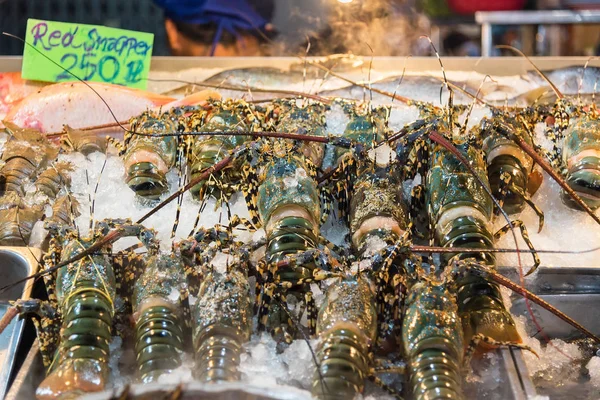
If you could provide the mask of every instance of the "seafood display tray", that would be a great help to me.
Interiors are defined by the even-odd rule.
[[[0,247],[0,282],[8,282],[20,279],[37,272],[37,263],[36,259],[42,254],[38,249],[29,249],[25,247]],[[0,336],[0,397],[3,397],[8,389],[11,373],[16,362],[16,356],[25,325],[25,321],[15,317]],[[15,286],[5,292],[0,294],[0,317],[4,315],[10,306],[9,302],[22,298],[29,298],[32,290],[32,281],[28,281]]]
[[[588,311],[596,308],[600,301],[600,267],[585,268],[565,266],[560,268],[540,267],[537,273],[526,281],[528,288],[581,323],[595,333],[600,333],[600,321],[593,312]],[[292,57],[260,58],[188,58],[156,57],[152,60],[151,71],[174,72],[192,68],[220,68],[224,69],[267,66],[285,69],[300,59]],[[212,385],[208,386],[193,383],[186,386],[182,398],[233,399],[279,399],[306,398],[293,389],[287,390],[280,388],[260,388],[244,383]],[[494,398],[521,400],[535,397],[536,391],[526,367],[520,350],[504,349],[498,351],[501,360],[501,385],[494,390]],[[531,68],[527,61],[520,58],[507,57],[482,59],[460,58],[445,58],[444,63],[445,71],[476,71],[482,74],[505,76],[523,74]],[[44,372],[36,340],[30,349],[20,349],[22,354],[28,350],[27,355],[13,382],[6,400],[35,398],[35,390],[43,378]],[[35,272],[37,263],[28,248],[0,248],[0,259],[3,265],[0,275],[2,282],[10,282]],[[19,341],[25,326],[24,321],[15,319],[0,338],[0,361],[2,368],[0,379],[0,393],[4,396],[4,391],[9,383]],[[373,68],[382,71],[401,71],[404,65],[408,71],[430,71],[439,69],[437,58],[409,58],[373,57]],[[538,320],[550,338],[574,338],[575,334],[572,328],[544,310],[532,305]],[[537,58],[532,59],[541,69],[554,69],[574,65],[583,65],[588,59],[579,57],[567,58]],[[11,300],[29,296],[32,287],[24,284],[0,298],[0,315],[4,314]],[[147,393],[142,398],[154,398],[161,392],[175,389],[176,385],[132,385],[133,393]],[[0,57],[0,72],[20,70],[22,61],[20,57]],[[524,299],[514,299],[511,310],[516,315],[528,315]],[[519,282],[518,274],[511,267],[500,271],[514,281]],[[87,399],[103,399],[112,398],[114,392],[87,395]]]

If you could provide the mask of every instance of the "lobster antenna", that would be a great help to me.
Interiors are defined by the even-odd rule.
[[[242,83],[244,83],[246,87],[246,89],[250,98],[249,102],[250,101],[254,101],[254,100],[251,88],[247,80],[242,80]],[[245,95],[243,95],[242,97],[243,99]]]
[[[309,36],[307,34],[306,36],[307,42],[307,46],[306,46],[304,59],[303,74],[303,82],[302,89],[304,92],[305,87],[307,71],[307,59],[310,49],[311,45]]]
[[[581,92],[583,85],[584,77],[587,67],[589,63],[592,59],[597,58],[594,56],[590,56],[592,57],[589,57],[584,65],[583,69],[579,82],[577,96],[578,94],[578,102],[581,107]]]
[[[496,48],[508,49],[514,52],[523,57],[532,65],[535,70],[551,87],[559,99],[563,99],[564,96],[559,90],[543,72],[535,65],[531,59],[520,50],[512,46],[506,45],[497,45]]]
[[[462,133],[466,132],[467,127],[468,125],[468,121],[475,104],[478,98],[479,94],[486,79],[488,78],[492,81],[494,81],[491,77],[490,75],[485,75],[476,92],[471,103],[467,111],[467,112],[463,126],[463,131]]]
[[[407,59],[413,56],[409,54],[404,59],[404,63],[402,73],[399,81],[395,88],[393,93],[392,96],[392,103],[396,98],[396,94],[400,86],[403,81],[405,75],[406,69]]]
[[[90,212],[90,230],[93,230],[94,226],[94,219],[95,205],[96,197],[99,185],[102,175],[107,163],[108,157],[108,155],[105,155],[105,159],[102,166],[101,170],[96,183],[93,194],[93,199],[91,203]],[[86,170],[86,180],[87,178],[87,168]],[[88,181],[88,186],[89,184],[89,179]]]
[[[330,69],[320,64],[308,61],[307,64],[309,65],[327,72],[331,75],[341,80],[351,84],[355,86],[361,87],[365,89],[369,89],[369,86],[363,83],[354,81],[339,74],[334,72]],[[380,89],[376,88],[372,88],[372,91],[394,99],[397,99],[402,102],[406,104],[411,104],[412,100],[406,97],[392,94],[393,93]]]
[[[594,89],[592,93],[592,107],[595,111],[596,110],[595,99],[596,92],[598,83],[598,77],[595,81],[594,85]]]
[[[448,81],[446,76],[444,67],[442,62],[439,53],[436,48],[429,36],[425,35],[423,35],[419,37],[422,38],[426,38],[429,42],[437,58],[441,68],[445,85],[447,90],[451,93],[449,94],[452,95],[452,92],[448,84]],[[441,94],[442,96],[442,89],[440,89],[440,103],[442,103]],[[450,98],[449,102],[449,106],[451,109],[452,105],[452,101]]]
[[[232,85],[214,84],[203,82],[194,82],[185,80],[177,79],[148,78],[145,80],[152,82],[170,82],[183,83],[196,86],[210,88],[246,92],[249,88],[254,92],[279,94],[297,97],[299,96],[311,98],[328,104],[331,100],[327,98],[312,94],[296,91],[281,89],[268,89],[251,86],[244,87]],[[106,127],[105,125],[100,127]],[[113,126],[111,125],[107,127]]]
[[[525,253],[533,253],[533,252],[549,254],[580,254],[593,253],[599,251],[600,247],[595,247],[590,249],[580,250],[536,250],[526,249],[520,250],[512,248],[478,248],[456,247],[443,247],[435,246],[411,245],[410,248],[411,252],[416,253],[444,253],[448,254],[463,253],[514,253],[518,252]]]
[[[185,178],[187,175],[187,164],[184,170],[183,157],[183,151],[181,148],[182,146],[180,145],[177,151],[178,176],[178,187],[181,187]],[[175,236],[179,224],[179,220],[181,211],[181,207],[183,200],[183,192],[178,197],[177,201],[177,205],[175,218],[172,229],[170,237],[172,240]]]
[[[369,44],[369,43],[365,42],[366,46],[370,49],[371,55],[369,65],[367,78],[368,82],[369,98],[369,108],[372,103],[373,99],[372,88],[371,74],[374,55],[374,52],[372,48]]]
[[[204,194],[198,210],[194,224],[191,231],[188,236],[194,236],[196,232],[196,230],[198,226],[201,215],[204,211],[207,205],[207,203],[206,199],[211,196],[214,191],[214,187],[210,186],[210,193],[206,194],[207,193]]]
[[[90,185],[88,169],[86,167],[85,172],[86,182],[88,189],[88,202],[90,214],[89,228],[90,232],[92,230],[93,222],[92,197],[91,199]]]

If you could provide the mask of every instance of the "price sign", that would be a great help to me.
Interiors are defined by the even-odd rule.
[[[69,72],[84,80],[117,84],[142,89],[146,88],[151,59],[154,35],[150,33],[138,32],[100,26],[28,19],[26,39],[34,48],[25,44],[23,56],[22,79],[58,82],[77,80]],[[63,67],[63,70],[38,53],[35,48]]]

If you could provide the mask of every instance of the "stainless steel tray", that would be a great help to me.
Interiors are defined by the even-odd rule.
[[[41,258],[41,251],[24,247],[0,247],[0,282],[6,282],[15,281],[36,272],[38,264],[36,258]],[[15,318],[8,326],[0,336],[0,397],[4,397],[9,385],[9,381],[15,362],[15,356],[22,334],[25,320]],[[3,316],[10,305],[9,301],[16,300],[20,298],[29,298],[32,289],[33,281],[28,281],[16,286],[5,292],[0,294],[0,317]]]

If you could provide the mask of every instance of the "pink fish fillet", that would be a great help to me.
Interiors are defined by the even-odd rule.
[[[22,80],[20,72],[7,72],[3,73],[0,73],[0,121],[4,119],[6,113],[22,99],[27,96],[39,90],[44,86],[48,85],[48,83],[36,81]]]
[[[72,128],[82,128],[107,124],[115,122],[114,116],[119,121],[124,121],[147,110],[161,106],[173,101],[173,98],[144,91],[110,84],[87,82],[97,93],[81,82],[65,82],[44,87],[36,93],[29,95],[16,105],[10,109],[5,119],[22,127],[34,128],[46,133],[62,131],[63,125],[68,125]],[[106,102],[114,114],[113,116],[102,99]]]

